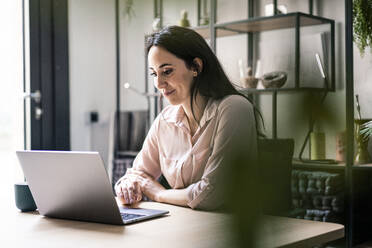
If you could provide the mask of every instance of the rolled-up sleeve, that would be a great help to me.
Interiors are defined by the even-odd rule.
[[[144,142],[141,150],[136,157],[133,163],[133,169],[142,171],[156,179],[161,175],[161,172],[159,160],[159,150],[157,138],[158,134],[159,120],[158,116],[154,121],[148,133]]]
[[[215,118],[216,132],[212,134],[212,141],[211,154],[208,159],[206,166],[201,179],[197,182],[192,184],[187,187],[188,195],[188,205],[192,208],[210,210],[218,208],[224,204],[226,183],[230,182],[225,178],[228,177],[228,170],[234,169],[230,159],[234,156],[239,156],[240,162],[250,164],[254,167],[257,156],[257,142],[256,125],[253,107],[247,100],[240,96],[230,96],[222,101],[219,106]]]

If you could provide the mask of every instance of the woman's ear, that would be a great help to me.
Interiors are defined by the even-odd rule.
[[[193,63],[195,68],[192,69],[195,69],[197,74],[200,74],[198,73],[202,72],[203,68],[203,63],[201,59],[197,57],[195,59],[194,57]]]

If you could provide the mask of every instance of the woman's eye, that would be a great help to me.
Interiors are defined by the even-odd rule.
[[[174,71],[171,69],[167,69],[169,70],[165,70],[164,73],[166,75],[168,75],[172,73]]]
[[[156,73],[152,72],[150,72],[150,76],[156,77]]]

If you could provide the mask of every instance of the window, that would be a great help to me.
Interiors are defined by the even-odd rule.
[[[24,81],[23,77],[24,73],[23,66],[23,1],[2,1],[0,9],[0,28],[1,32],[0,59],[0,162],[1,166],[0,179],[0,202],[9,202],[8,194],[13,194],[13,185],[15,181],[19,181],[23,179],[21,170],[15,155],[15,150],[24,148],[24,118],[23,93]]]

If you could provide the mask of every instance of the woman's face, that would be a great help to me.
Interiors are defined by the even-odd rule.
[[[170,104],[174,105],[185,104],[189,104],[190,98],[190,91],[193,79],[197,74],[196,70],[188,69],[186,66],[185,62],[163,48],[156,46],[152,46],[149,51],[148,56],[150,73],[154,78],[154,85],[163,95],[167,99]]]

